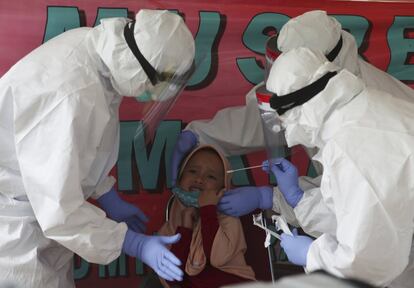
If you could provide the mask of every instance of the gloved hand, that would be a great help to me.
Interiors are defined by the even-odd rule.
[[[175,186],[177,178],[180,163],[183,159],[196,145],[198,141],[197,136],[195,133],[189,130],[184,130],[186,131],[181,132],[179,136],[175,145],[172,157],[171,168],[172,186]]]
[[[226,191],[220,200],[217,206],[219,211],[227,215],[237,217],[245,215],[253,211],[258,208],[263,209],[267,209],[272,208],[273,204],[273,188],[269,186],[263,186],[259,187],[253,186],[247,186],[243,187],[240,187]]]
[[[281,191],[287,203],[293,208],[298,204],[302,197],[304,192],[302,190],[299,186],[298,177],[298,172],[296,167],[292,163],[287,160],[283,158],[277,158],[271,160],[271,166],[268,160],[264,161],[262,169],[269,174],[269,170],[273,173],[276,178],[279,190]]]
[[[281,236],[281,241],[280,245],[284,250],[290,262],[294,264],[302,266],[306,266],[307,258],[307,254],[309,250],[310,246],[314,240],[307,236],[298,235],[297,229],[295,228],[292,230],[293,236],[289,235],[283,232]]]
[[[124,222],[127,224],[128,228],[136,232],[141,233],[145,232],[146,228],[146,224],[148,220],[147,216],[137,207],[121,199],[113,187],[111,190],[97,199],[98,202],[101,207],[107,214],[110,218],[117,222]]]
[[[178,242],[182,235],[178,234],[171,236],[149,236],[142,234],[136,233],[128,229],[125,238],[122,249],[125,254],[139,259],[150,267],[161,277],[169,281],[182,281],[183,273],[179,266],[181,265],[181,261],[164,246]]]

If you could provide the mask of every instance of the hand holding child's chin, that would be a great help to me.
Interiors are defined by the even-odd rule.
[[[218,191],[214,190],[204,190],[200,193],[199,200],[199,206],[202,207],[210,205],[217,205],[217,204],[222,196],[223,196],[225,190],[223,189]]]

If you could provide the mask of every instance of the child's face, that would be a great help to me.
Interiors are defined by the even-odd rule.
[[[179,182],[179,186],[186,191],[201,191],[199,192],[208,191],[220,191],[224,186],[224,172],[225,174],[223,163],[219,155],[212,150],[202,149],[192,156],[184,168]]]

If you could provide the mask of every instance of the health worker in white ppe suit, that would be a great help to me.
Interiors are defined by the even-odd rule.
[[[16,287],[74,287],[72,264],[73,252],[92,263],[107,264],[114,260],[123,252],[132,257],[137,257],[167,280],[182,280],[181,262],[164,246],[179,241],[180,235],[169,237],[146,236],[140,233],[145,230],[146,217],[138,208],[122,200],[113,188],[114,179],[107,176],[117,160],[119,144],[119,106],[123,96],[139,96],[137,119],[142,119],[141,131],[149,135],[161,117],[175,101],[192,71],[195,50],[193,37],[180,16],[162,10],[140,10],[133,21],[126,18],[114,18],[102,20],[95,28],[79,28],[68,31],[48,41],[18,62],[0,79],[0,279]],[[96,198],[103,210],[87,202],[88,197]]]
[[[324,165],[320,188],[303,192],[299,185],[297,170],[289,161],[282,158],[271,160],[270,170],[275,175],[279,188],[288,204],[294,208],[298,220],[324,224],[319,226],[320,236],[315,240],[307,236],[282,234],[281,244],[290,261],[298,265],[306,266],[308,272],[322,269],[341,277],[360,279],[379,286],[395,287],[392,281],[402,274],[410,261],[414,224],[414,168],[413,148],[414,142],[414,103],[393,96],[385,92],[368,87],[358,77],[328,61],[322,53],[302,47],[293,49],[280,55],[273,64],[266,84],[267,90],[274,93],[269,103],[279,116],[288,147],[300,144],[310,148],[317,147],[319,152],[312,158]],[[414,283],[414,273],[403,275],[405,283]]]
[[[325,11],[316,10],[307,12],[291,19],[283,26],[278,36],[277,45],[280,51],[285,52],[291,49],[303,46],[322,52],[331,61],[340,67],[345,68],[358,77],[367,85],[389,93],[394,97],[414,102],[414,90],[385,72],[368,63],[358,56],[358,48],[354,37],[349,33],[343,30],[340,23],[334,18],[327,15]],[[172,162],[172,176],[175,180],[177,173],[177,168],[181,160],[198,142],[216,145],[222,149],[225,156],[245,154],[265,148],[265,142],[256,100],[256,89],[264,84],[260,83],[247,93],[245,106],[227,108],[219,111],[212,120],[201,120],[190,122],[178,139]],[[247,214],[257,208],[265,209],[272,208],[278,212],[285,212],[292,223],[296,222],[292,213],[285,204],[282,197],[277,188],[273,189],[265,187],[240,187],[227,192],[222,198],[218,205],[221,212],[233,216],[239,216]],[[319,186],[320,178],[313,179],[306,177],[301,179],[301,184],[305,190]],[[319,164],[314,162],[317,174],[322,174],[322,170]],[[306,149],[311,156],[315,154],[314,149]],[[270,51],[269,55],[274,55],[276,51]]]
[[[412,102],[414,98],[414,91],[403,83],[358,57],[356,41],[352,35],[341,29],[340,23],[334,18],[327,15],[325,11],[311,11],[292,19],[283,26],[278,37],[278,49],[285,52],[300,46],[310,47],[315,50],[321,51],[334,63],[358,76],[365,84],[386,92],[398,99],[405,99]],[[246,97],[246,106],[223,109],[210,121],[204,120],[191,122],[180,136],[173,157],[173,163],[179,163],[179,159],[189,152],[197,141],[204,143],[215,143],[222,148],[225,154],[230,155],[242,154],[265,148],[265,142],[255,95],[257,88],[264,84],[260,83],[249,92]],[[308,233],[316,237],[320,235],[322,230],[330,225],[330,219],[321,219],[317,222],[313,221],[308,221],[306,215],[312,213],[314,209],[301,210],[300,224],[295,214],[300,209],[293,209],[286,201],[284,197],[277,187],[261,187],[240,187],[225,193],[218,205],[220,211],[228,215],[237,216],[245,215],[258,208],[264,209],[271,208],[275,211],[284,215],[290,223],[301,227]],[[303,191],[316,193],[319,189],[321,178],[299,177],[299,185]],[[414,265],[411,261],[404,274],[408,276],[406,282],[402,276],[393,282],[393,287],[411,287],[409,274],[414,272]],[[316,161],[312,161],[318,174],[322,175],[322,166]],[[314,155],[317,149],[304,147],[310,156]],[[172,175],[177,175],[173,164]]]

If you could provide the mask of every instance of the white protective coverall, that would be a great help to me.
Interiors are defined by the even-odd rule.
[[[92,263],[108,264],[120,255],[127,227],[126,223],[117,223],[107,218],[103,211],[86,201],[89,197],[98,198],[109,190],[114,184],[114,179],[107,176],[117,159],[119,143],[119,124],[118,109],[123,96],[138,96],[151,84],[135,57],[129,49],[123,35],[124,27],[129,20],[125,18],[104,19],[96,28],[80,28],[68,31],[52,39],[29,54],[12,67],[0,80],[0,279],[18,287],[74,287],[72,264],[73,252]],[[145,57],[157,71],[174,71],[184,63],[189,67],[193,59],[194,51],[193,38],[180,17],[166,11],[141,10],[136,16],[135,39]]]
[[[285,52],[291,49],[302,46],[307,47],[327,53],[337,45],[340,36],[342,36],[342,47],[333,62],[340,67],[345,68],[361,79],[366,85],[388,93],[394,97],[414,102],[414,90],[385,72],[368,63],[358,56],[358,48],[354,37],[349,33],[341,29],[340,23],[332,17],[328,16],[325,11],[311,11],[291,19],[282,27],[278,39],[278,49]],[[264,83],[260,83],[247,93],[245,106],[226,108],[218,112],[213,119],[193,121],[186,128],[198,134],[200,143],[208,143],[221,147],[224,154],[229,155],[243,154],[265,148],[265,144],[260,116],[257,106],[255,90]],[[309,221],[307,215],[319,210],[324,212],[325,206],[315,206],[309,205],[305,207],[304,202],[299,204],[294,211],[287,203],[276,186],[273,195],[273,210],[286,216],[289,223],[301,226],[308,233],[314,236],[318,236],[331,226],[331,218],[321,218],[316,221]],[[318,195],[321,177],[312,178],[308,177],[300,177],[300,187],[306,192]],[[413,287],[410,275],[414,275],[414,261],[411,261],[404,273],[407,277],[400,276],[391,287]],[[317,174],[322,175],[322,167],[318,162],[313,161]],[[311,156],[316,152],[314,148],[305,148]],[[414,248],[412,254],[410,259],[414,259]],[[297,214],[300,210],[299,220]],[[375,97],[381,97],[378,93]]]
[[[320,190],[307,191],[295,208],[295,213],[298,218],[305,213],[308,222],[316,222],[327,218],[331,220],[322,233],[311,245],[307,255],[306,268],[310,271],[322,269],[342,277],[358,278],[376,285],[386,286],[405,270],[409,262],[414,226],[414,159],[413,154],[414,148],[414,103],[394,97],[387,93],[365,86],[363,82],[344,68],[329,81],[325,88],[304,104],[291,109],[281,116],[288,146],[300,144],[310,147],[317,147],[320,151],[312,158],[321,163],[324,169]],[[326,60],[323,54],[302,47],[293,49],[279,57],[272,67],[267,84],[267,90],[282,96],[296,91],[311,84],[328,72],[338,70],[337,66]],[[411,286],[414,275],[411,273]]]
[[[341,29],[341,24],[334,18],[327,15],[325,11],[319,11],[308,12],[291,19],[282,27],[278,39],[278,47],[280,51],[284,52],[297,47],[306,47],[326,53],[334,49],[341,35],[343,43],[341,50],[333,62],[337,65],[348,70],[362,79],[365,84],[389,93],[398,98],[406,99],[414,102],[414,90],[385,72],[368,63],[358,56],[358,48],[354,37],[349,33]],[[200,143],[206,143],[218,145],[226,155],[240,155],[265,148],[265,144],[262,132],[260,116],[258,111],[255,90],[264,83],[260,83],[247,92],[245,106],[226,108],[219,111],[213,119],[192,121],[186,128],[198,134]]]

